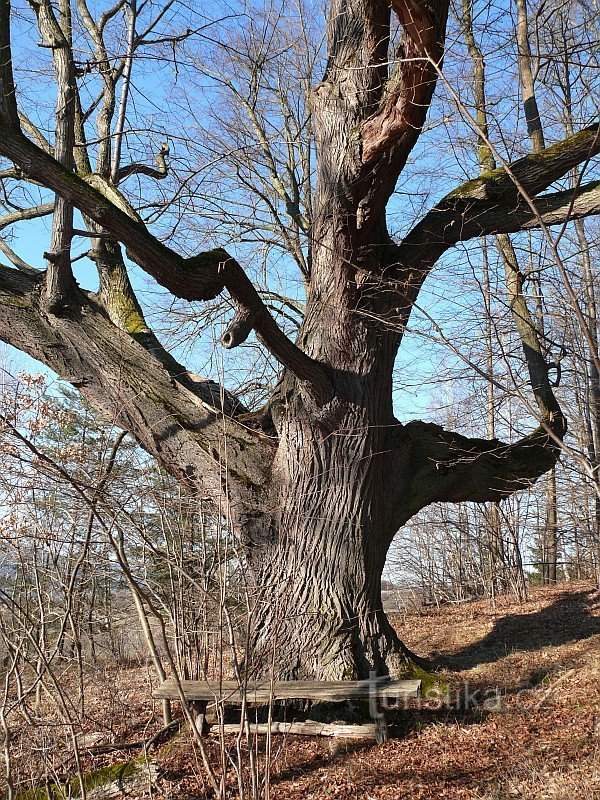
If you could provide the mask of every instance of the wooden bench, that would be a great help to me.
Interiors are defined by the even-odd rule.
[[[249,681],[242,691],[237,681],[224,681],[207,680],[193,681],[185,680],[180,682],[181,691],[190,708],[198,731],[201,735],[206,732],[206,712],[209,705],[240,705],[244,702],[254,705],[267,704],[276,701],[305,700],[324,702],[338,702],[369,699],[373,724],[365,725],[326,724],[312,721],[287,723],[274,722],[270,725],[252,725],[251,730],[256,733],[283,733],[307,735],[348,736],[354,738],[374,737],[379,743],[388,739],[384,711],[379,706],[419,697],[421,686],[421,680],[392,681],[386,678],[368,680],[351,681]],[[182,699],[177,681],[170,679],[163,682],[153,693],[153,698],[168,701]],[[225,725],[226,732],[239,731],[239,725]]]

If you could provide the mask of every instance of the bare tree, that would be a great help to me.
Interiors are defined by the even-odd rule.
[[[34,273],[17,260],[0,271],[0,337],[49,366],[132,436],[198,498],[208,498],[227,514],[252,570],[257,594],[250,652],[258,669],[276,645],[279,676],[359,677],[404,667],[408,653],[381,609],[381,574],[394,533],[418,511],[433,502],[495,501],[527,486],[554,465],[567,424],[554,395],[547,395],[547,364],[530,352],[539,424],[531,434],[511,443],[466,436],[417,421],[400,425],[392,411],[392,374],[411,311],[434,264],[454,245],[475,238],[557,225],[600,212],[600,188],[593,182],[543,194],[553,183],[600,152],[598,125],[587,127],[535,154],[504,163],[448,192],[397,242],[387,233],[386,207],[420,137],[442,67],[448,9],[446,0],[429,3],[335,0],[329,5],[326,27],[327,61],[323,78],[310,93],[311,123],[316,143],[315,186],[308,219],[294,223],[309,239],[310,259],[306,258],[306,309],[295,343],[280,327],[239,261],[221,247],[185,257],[153,234],[125,196],[127,177],[149,171],[146,165],[121,162],[134,59],[172,3],[149,19],[150,7],[119,3],[94,21],[85,3],[32,2],[44,47],[52,54],[57,80],[58,110],[52,144],[27,117],[12,70],[9,2],[0,4],[0,150],[12,177],[54,192],[52,241],[45,272]],[[236,311],[220,341],[227,349],[239,346],[253,332],[282,370],[263,413],[248,417],[242,402],[214,383],[191,374],[164,349],[150,329],[129,279],[122,252],[173,296],[191,302],[208,302],[226,290]],[[77,288],[70,269],[73,208],[83,214],[101,287],[96,295]],[[86,106],[73,33],[84,29],[95,46],[92,66],[102,83],[98,98]],[[122,9],[127,12],[118,54],[106,53],[105,33]],[[50,212],[39,205],[18,210],[22,218]],[[97,110],[97,139],[90,138],[89,119]],[[401,30],[391,46],[392,17]],[[518,325],[525,340],[532,329]]]

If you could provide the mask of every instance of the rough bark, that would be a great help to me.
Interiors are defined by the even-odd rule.
[[[74,166],[75,120],[75,68],[72,51],[71,19],[70,4],[67,0],[60,0],[57,18],[50,2],[45,1],[35,5],[38,24],[45,46],[51,48],[56,72],[57,97],[55,143],[53,151],[54,158],[70,172]],[[64,197],[57,195],[53,214],[50,250],[44,254],[47,262],[45,300],[48,311],[58,314],[67,305],[76,288],[71,266],[71,243],[73,235],[73,205]]]
[[[219,411],[221,393],[219,387],[182,370],[175,360],[162,364],[160,354],[150,351],[128,331],[118,329],[94,297],[79,292],[68,313],[57,319],[44,313],[42,298],[43,276],[36,278],[0,266],[0,337],[41,361],[74,386],[115,424],[131,432],[142,446],[162,463],[193,492],[220,502],[224,498],[225,464],[228,457],[234,464],[235,477],[249,486],[262,487],[268,479],[273,448],[266,436],[245,426],[224,413],[230,402],[226,394]]]
[[[556,474],[553,468],[549,474],[547,483],[546,500],[546,517],[542,540],[542,583],[546,585],[556,583],[557,579],[558,545],[558,517],[556,483]]]

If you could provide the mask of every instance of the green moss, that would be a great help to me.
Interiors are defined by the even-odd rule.
[[[142,757],[131,761],[123,762],[105,767],[88,774],[84,778],[85,787],[88,791],[92,789],[109,783],[115,781],[120,781],[135,776],[142,768],[144,759]]]
[[[138,758],[125,762],[121,762],[98,769],[84,775],[83,780],[86,792],[109,784],[116,781],[122,781],[135,776],[142,770],[145,762],[145,757],[142,755]],[[16,800],[62,800],[66,797],[75,798],[80,797],[80,782],[78,777],[62,783],[51,783],[46,786],[21,792],[16,795]]]
[[[127,290],[121,290],[116,280],[115,281],[110,286],[104,297],[105,304],[113,321],[128,333],[132,335],[144,333],[148,333],[149,330],[137,301]]]
[[[536,165],[540,165],[554,161],[559,162],[564,155],[568,156],[581,147],[589,140],[591,148],[599,127],[598,124],[589,127],[570,137],[547,148],[542,152],[529,154],[518,160],[511,165],[512,172],[518,175],[522,168],[535,169]],[[466,198],[483,199],[489,197],[494,197],[495,193],[513,189],[512,179],[508,175],[503,166],[483,173],[478,177],[466,182],[448,194],[444,200]]]
[[[483,173],[478,177],[464,183],[448,194],[445,199],[468,198],[472,198],[478,196],[482,189],[485,196],[487,193],[487,187],[494,182],[495,178],[503,177],[505,174],[503,169],[497,169],[489,172]]]
[[[443,696],[448,692],[450,684],[448,680],[441,676],[430,673],[411,662],[404,677],[406,679],[417,679],[421,680],[421,697],[425,699],[429,698],[438,698]]]
[[[123,317],[123,324],[126,331],[132,335],[149,332],[149,329],[142,315],[134,309],[133,309]]]

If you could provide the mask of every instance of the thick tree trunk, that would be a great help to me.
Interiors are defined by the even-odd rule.
[[[256,553],[255,565],[259,595],[251,651],[258,669],[274,660],[279,678],[366,679],[373,670],[380,676],[407,664],[401,655],[403,648],[382,609],[381,578],[387,551],[394,531],[391,516],[392,504],[384,501],[388,485],[382,467],[385,460],[382,429],[364,424],[328,432],[292,417],[287,420],[287,432],[280,447],[275,479],[279,481],[280,489],[277,518],[264,546]]]
[[[373,671],[379,675],[396,674],[408,665],[402,645],[383,611],[381,601],[381,566],[373,561],[367,547],[372,535],[340,509],[335,520],[321,519],[309,527],[299,525],[282,536],[286,541],[276,547],[260,571],[260,590],[250,649],[252,668],[264,672],[273,663],[278,678],[313,678],[335,680],[368,678]]]
[[[335,398],[317,408],[288,373],[271,411],[280,442],[273,466],[270,508],[275,509],[269,531],[254,559],[260,593],[252,650],[257,663],[269,663],[274,649],[278,676],[330,679],[367,678],[372,670],[380,675],[406,666],[403,647],[382,610],[381,579],[388,547],[400,525],[401,489],[411,446],[397,437],[400,428],[392,413],[392,372],[400,334],[362,311],[372,291],[367,277],[380,272],[389,241],[383,220],[367,246],[361,246],[352,216],[324,178],[316,204],[311,293],[299,339],[306,353],[328,366]],[[379,296],[382,310],[390,300]]]
[[[274,662],[279,678],[364,679],[371,673],[399,675],[407,670],[410,651],[402,644],[382,609],[381,580],[388,548],[399,527],[415,512],[410,508],[411,492],[408,483],[412,443],[392,413],[392,370],[400,333],[361,311],[370,290],[368,280],[356,280],[356,275],[368,276],[378,272],[388,239],[382,224],[378,245],[361,249],[356,243],[356,233],[342,224],[335,225],[322,214],[322,236],[315,239],[313,262],[313,292],[309,298],[306,319],[299,336],[304,349],[314,358],[329,364],[335,398],[318,409],[297,388],[288,373],[271,409],[279,440],[272,472],[270,508],[274,509],[268,532],[251,562],[256,571],[259,595],[251,649],[257,667]],[[331,201],[328,206],[334,218],[345,219],[341,209],[337,215]]]

